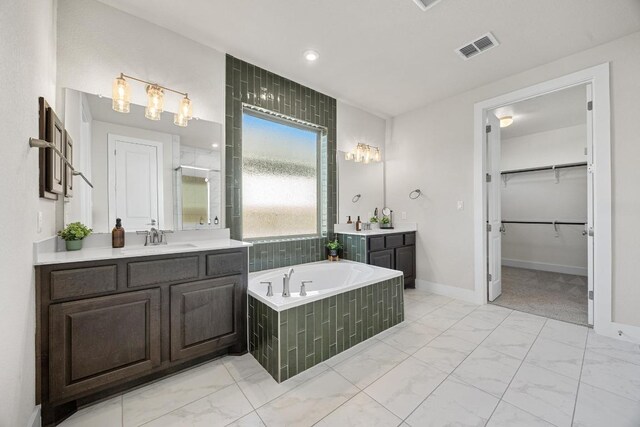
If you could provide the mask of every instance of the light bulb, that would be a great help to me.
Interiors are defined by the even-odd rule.
[[[122,113],[129,113],[130,109],[130,88],[128,84],[124,78],[121,73],[121,76],[115,79],[112,88],[112,110]]]
[[[145,117],[151,120],[160,120],[164,105],[164,94],[162,88],[154,85],[148,85],[147,88],[147,93],[148,97],[147,102],[147,106],[145,110]]]

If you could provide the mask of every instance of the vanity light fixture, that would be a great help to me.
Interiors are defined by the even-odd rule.
[[[174,116],[174,124],[181,127],[186,127],[188,123],[193,117],[193,105],[187,93],[179,91],[121,73],[119,77],[114,80],[112,88],[112,107],[114,111],[125,113],[129,113],[130,109],[130,87],[126,79],[133,80],[142,83],[146,85],[147,101],[147,105],[145,109],[145,117],[151,120],[160,120],[162,112],[164,111],[164,97],[165,91],[172,92],[182,96],[179,102],[177,112]]]
[[[362,143],[358,143],[356,149],[349,152],[345,153],[345,159],[349,161],[353,160],[357,163],[362,163],[367,164],[373,162],[380,162],[382,159],[381,152],[378,147],[372,146]]]
[[[304,52],[304,58],[309,62],[315,62],[318,58],[319,60],[319,54],[317,51],[313,50],[308,50]]]
[[[510,126],[513,122],[514,121],[512,116],[503,116],[499,118],[500,123],[500,127],[503,128]]]

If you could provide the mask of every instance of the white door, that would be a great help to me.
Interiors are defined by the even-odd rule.
[[[111,219],[115,224],[115,218],[121,218],[124,228],[128,231],[147,230],[153,222],[161,228],[162,207],[159,202],[162,191],[162,143],[109,134],[110,165],[109,170],[109,210]]]
[[[493,301],[501,295],[501,229],[502,225],[501,220],[501,176],[500,161],[501,153],[500,124],[498,118],[493,114],[489,112],[485,131],[487,146],[487,171],[488,175],[487,184],[488,204],[487,208],[488,274],[488,297],[489,301]]]
[[[587,298],[588,308],[588,324],[593,326],[594,314],[594,236],[593,230],[594,210],[594,197],[593,184],[595,171],[593,161],[593,135],[592,84],[586,85],[587,99],[587,119],[586,123],[587,145],[586,149],[588,169],[587,176],[587,227],[588,267],[587,271],[588,277],[588,294]]]

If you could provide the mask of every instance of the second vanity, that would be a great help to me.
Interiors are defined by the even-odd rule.
[[[224,354],[241,354],[247,352],[246,311],[248,264],[248,244],[232,240],[227,238],[175,243],[159,247],[134,246],[123,249],[112,249],[108,247],[89,247],[77,252],[48,251],[43,246],[56,244],[49,242],[36,249],[37,335],[37,394],[42,405],[42,426],[54,425],[84,405],[127,390]]]

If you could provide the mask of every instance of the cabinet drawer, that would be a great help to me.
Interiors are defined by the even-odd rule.
[[[50,274],[50,294],[51,300],[57,300],[78,297],[89,296],[106,292],[115,291],[117,287],[117,265],[108,265],[104,266],[52,271]]]
[[[243,301],[242,276],[239,275],[171,286],[171,294],[170,301],[171,357],[172,361],[195,357],[213,352],[230,346],[245,338],[242,332],[241,322],[247,321],[241,317],[245,312],[242,308]]]
[[[243,252],[234,252],[232,253],[210,254],[206,256],[206,275],[212,277],[218,277],[236,274],[241,274],[246,268],[248,262]]]
[[[160,365],[160,289],[149,289],[140,291],[94,298],[51,305],[49,311],[50,334],[49,339],[49,350],[50,400],[83,395],[122,380],[147,372]]]
[[[404,236],[401,234],[397,234],[399,235],[395,235],[385,236],[385,247],[388,248],[392,248],[399,247],[404,245]]]
[[[414,245],[415,243],[415,233],[408,233],[404,235],[404,244],[407,245]]]
[[[128,264],[128,270],[127,287],[138,287],[191,279],[197,278],[199,273],[198,262],[198,256],[176,258],[148,261],[132,262]]]
[[[384,236],[380,236],[382,237],[370,237],[368,242],[369,244],[368,250],[370,251],[374,251],[381,250],[385,248],[385,240]]]

